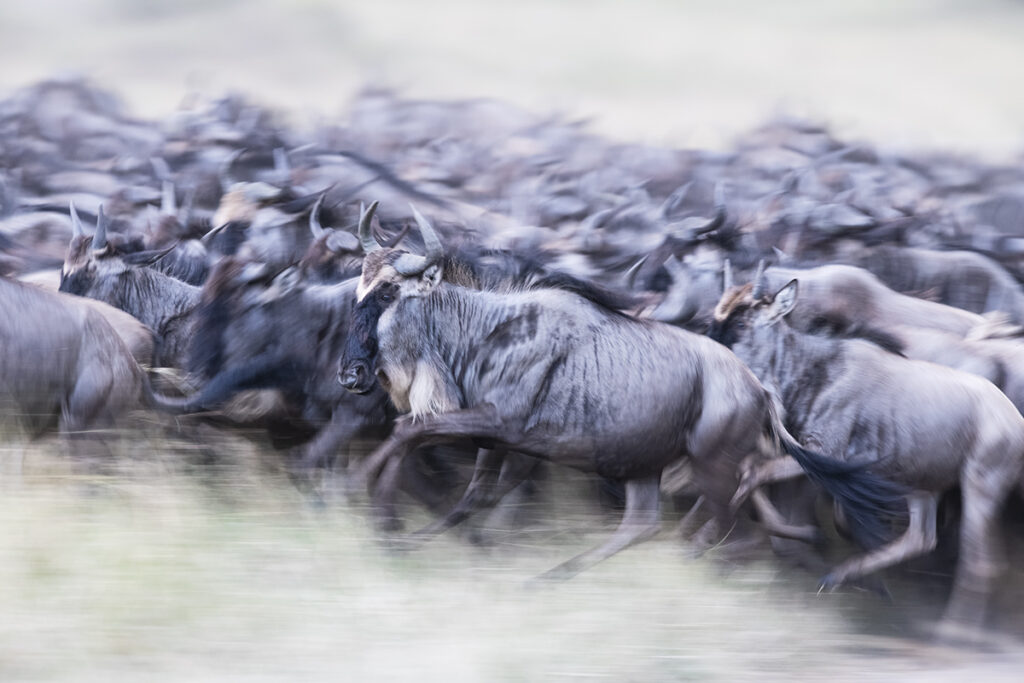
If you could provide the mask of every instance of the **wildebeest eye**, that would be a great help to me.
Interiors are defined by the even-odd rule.
[[[390,291],[382,291],[379,296],[380,301],[384,303],[390,303],[394,301],[395,297],[394,293]]]

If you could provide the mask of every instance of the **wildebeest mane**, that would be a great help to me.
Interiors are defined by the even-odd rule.
[[[894,335],[882,329],[860,322],[854,322],[839,314],[832,312],[820,314],[813,322],[810,332],[842,339],[861,339],[869,342],[888,352],[905,358],[905,344]]]
[[[580,279],[562,272],[553,272],[529,283],[529,289],[556,289],[570,292],[587,300],[608,312],[619,316],[632,317],[626,310],[634,306],[637,302],[631,296],[611,291],[592,282]]]

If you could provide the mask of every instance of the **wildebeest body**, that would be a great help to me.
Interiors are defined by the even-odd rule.
[[[963,496],[960,554],[953,595],[946,610],[946,622],[977,622],[982,618],[993,580],[1003,568],[996,527],[999,512],[1013,486],[1021,486],[1024,467],[1024,419],[1010,400],[991,383],[983,378],[924,361],[907,360],[864,340],[828,338],[796,331],[784,318],[796,309],[798,281],[794,280],[774,294],[754,299],[751,284],[725,292],[714,332],[721,337],[731,339],[731,347],[778,398],[787,412],[787,425],[805,444],[839,460],[864,464],[913,490],[908,497],[910,520],[902,537],[861,557],[851,558],[835,569],[825,582],[832,586],[934,549],[936,542],[936,509],[939,495],[960,483]]]
[[[119,337],[99,313],[69,297],[0,278],[0,395],[15,414],[15,419],[36,434],[56,424],[66,433],[97,426],[109,426],[138,406],[142,399],[143,375]]]

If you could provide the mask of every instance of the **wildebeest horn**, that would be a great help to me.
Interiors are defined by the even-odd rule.
[[[93,238],[92,247],[93,251],[100,251],[106,248],[107,244],[107,226],[108,220],[104,212],[102,204],[100,206],[97,213],[97,218],[96,231]]]
[[[443,255],[443,246],[440,239],[432,226],[426,218],[420,214],[414,205],[410,204],[414,216],[422,235],[426,252],[425,256],[429,262],[434,262],[440,259]]]
[[[373,216],[380,202],[375,200],[365,211],[362,205],[360,207],[360,219],[358,229],[359,240],[365,254],[368,254],[382,248],[372,233],[371,226]]]
[[[170,216],[174,216],[177,212],[174,184],[170,181],[164,180],[162,188],[161,213]]]
[[[765,259],[760,259],[754,280],[752,295],[753,299],[759,299],[763,297],[767,288],[767,281],[765,275]]]
[[[84,228],[78,215],[73,201],[70,201],[69,204],[73,235],[75,237],[80,237],[84,235]]]
[[[730,290],[734,285],[733,274],[730,260],[725,258],[723,272],[723,292]]]
[[[286,179],[290,176],[291,171],[287,153],[283,148],[278,147],[274,149],[273,153],[274,169],[279,175]]]
[[[309,222],[310,229],[313,235],[314,239],[318,239],[326,232],[319,220],[319,212],[324,199],[323,194],[316,202],[311,210]]]
[[[651,255],[649,254],[643,256],[624,273],[623,278],[623,282],[627,289],[634,290],[636,277],[642,267],[649,257]]]

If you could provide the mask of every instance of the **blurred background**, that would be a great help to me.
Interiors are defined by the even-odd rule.
[[[59,73],[85,74],[123,96],[137,115],[165,115],[192,92],[238,91],[299,118],[333,115],[365,84],[390,86],[413,97],[499,97],[535,110],[591,119],[597,131],[641,142],[721,148],[735,135],[779,112],[826,120],[842,137],[867,138],[900,149],[938,148],[1002,158],[1019,151],[1024,141],[1024,3],[1013,0],[863,0],[855,2],[800,0],[765,4],[751,0],[636,0],[627,4],[611,1],[541,0],[475,2],[464,0],[353,2],[340,0],[41,0],[34,2],[4,2],[0,8],[0,88],[8,89]]]
[[[456,534],[411,555],[383,549],[363,510],[327,496],[327,505],[316,505],[296,490],[274,455],[242,439],[212,443],[227,458],[213,467],[197,462],[190,446],[166,444],[159,435],[126,442],[104,474],[83,473],[51,442],[30,442],[5,433],[0,444],[0,680],[334,681],[759,680],[1020,680],[1024,651],[1015,641],[993,643],[993,652],[950,651],[906,636],[940,612],[944,595],[909,589],[892,604],[851,591],[816,597],[814,578],[766,557],[747,562],[693,560],[670,532],[563,585],[526,592],[523,581],[604,538],[618,518],[593,504],[588,482],[558,470],[546,484],[545,509],[523,533],[499,534],[500,542],[478,548]],[[161,120],[194,97],[236,93],[277,111],[297,128],[329,124],[366,85],[393,88],[400,96],[434,99],[497,98],[541,114],[588,121],[588,129],[603,136],[661,147],[724,150],[738,137],[779,114],[825,122],[836,136],[888,150],[948,152],[1019,164],[1024,133],[1024,3],[1007,0],[814,2],[521,0],[517,2],[284,0],[39,0],[0,3],[0,97],[53,75],[83,76],[122,99],[136,117]],[[417,511],[408,527],[428,521]]]

